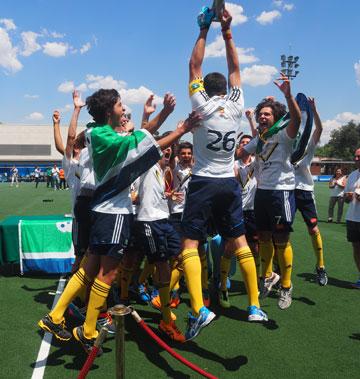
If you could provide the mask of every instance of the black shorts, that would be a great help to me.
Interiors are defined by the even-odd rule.
[[[92,254],[111,256],[118,259],[122,259],[125,250],[128,246],[131,234],[131,230],[133,225],[133,214],[111,214],[92,211],[92,219],[93,223],[90,235],[90,249]]]
[[[180,237],[171,223],[166,219],[153,221],[138,221],[136,224],[137,235],[144,251],[148,259],[148,263],[154,263],[160,261],[166,261],[170,258],[178,256],[181,251],[181,244]]]
[[[245,234],[245,231],[242,208],[242,199],[241,190],[238,181],[234,178],[212,178],[193,175],[189,184],[181,226],[183,237],[201,241],[206,240],[210,219],[212,216],[218,232],[223,238],[236,238]]]
[[[74,209],[73,232],[73,242],[75,251],[75,255],[80,256],[84,255],[89,245],[90,234],[92,222],[92,215],[91,204],[92,198],[87,196],[77,196],[75,204]]]
[[[174,213],[170,214],[169,221],[177,232],[180,234],[181,232],[181,226],[182,212],[178,213]]]
[[[314,228],[316,225],[317,227],[318,219],[314,195],[313,191],[307,191],[296,189],[295,192],[295,199],[296,207],[301,213],[304,221],[309,228]]]
[[[258,236],[257,232],[255,214],[254,210],[244,210],[243,212],[245,227],[246,232],[245,234],[247,242],[257,242],[258,240]]]
[[[347,240],[350,242],[360,242],[360,222],[357,222],[346,220],[347,236]]]
[[[254,206],[257,231],[286,232],[293,232],[292,225],[295,213],[295,200],[294,191],[280,190],[269,190],[257,189],[255,197]]]

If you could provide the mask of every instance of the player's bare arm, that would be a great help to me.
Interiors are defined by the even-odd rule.
[[[315,144],[317,144],[320,140],[321,135],[323,130],[323,126],[318,112],[317,109],[315,100],[313,97],[309,97],[308,100],[311,108],[313,112],[314,119],[315,125],[315,130],[312,137]]]
[[[287,133],[290,138],[295,138],[298,132],[300,126],[301,120],[301,113],[299,108],[291,92],[291,87],[289,78],[285,74],[281,73],[281,77],[274,81],[274,83],[284,95],[286,100],[290,115],[290,120],[289,124],[286,128]]]
[[[252,136],[255,137],[257,136],[257,132],[256,123],[254,117],[254,110],[252,109],[248,109],[245,111],[245,115],[249,123],[251,130]]]
[[[60,131],[60,119],[61,121],[60,113],[57,109],[53,113],[52,118],[53,122],[54,134],[54,140],[56,149],[63,157],[65,150],[62,138]]]

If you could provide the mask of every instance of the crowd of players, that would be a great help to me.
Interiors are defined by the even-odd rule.
[[[118,301],[127,304],[133,272],[146,255],[144,267],[136,285],[141,299],[149,302],[161,311],[160,330],[172,340],[182,342],[195,338],[202,329],[214,320],[215,315],[209,308],[207,242],[213,255],[213,275],[220,305],[229,308],[228,279],[232,263],[235,259],[240,268],[248,296],[248,321],[267,322],[269,317],[260,307],[259,299],[267,296],[276,284],[279,288],[278,306],[283,310],[291,306],[293,286],[291,278],[293,257],[290,235],[296,209],[300,211],[307,226],[315,252],[317,281],[322,287],[327,284],[321,236],[318,226],[310,164],[323,127],[313,98],[309,99],[316,125],[304,155],[294,163],[291,158],[301,122],[301,112],[291,92],[290,81],[283,74],[275,83],[285,99],[286,106],[272,97],[262,100],[253,111],[246,111],[253,135],[244,135],[239,128],[244,106],[237,49],[232,39],[231,26],[232,17],[226,9],[222,14],[221,27],[226,49],[228,80],[220,73],[210,73],[203,78],[202,68],[207,34],[213,18],[212,10],[204,9],[198,19],[200,32],[192,52],[189,67],[189,93],[193,111],[185,121],[179,122],[175,130],[159,136],[157,131],[174,109],[176,102],[172,94],[165,94],[162,110],[150,120],[155,110],[152,95],[145,104],[141,128],[136,130],[116,90],[98,90],[83,102],[76,91],[73,95],[74,109],[64,147],[59,130],[60,115],[56,111],[53,116],[56,148],[63,154],[63,165],[72,194],[73,208],[73,238],[76,254],[72,275],[55,308],[39,322],[39,326],[64,341],[71,339],[71,333],[66,329],[64,313],[77,297],[87,305],[84,324],[73,329],[73,336],[89,352],[98,334],[97,326],[99,314],[106,309],[109,291],[115,286]],[[173,311],[179,303],[178,288],[182,275],[190,297],[191,311],[188,315],[188,326],[184,334],[177,328]],[[354,247],[354,255],[359,268],[360,221],[355,218],[347,235]],[[347,190],[348,200],[358,216],[359,205],[355,189],[360,187],[360,181],[358,173]],[[95,122],[88,125],[87,130],[77,135],[77,120],[84,105]],[[146,288],[150,276],[158,292],[152,298]],[[193,144],[177,141],[188,132],[193,132]]]

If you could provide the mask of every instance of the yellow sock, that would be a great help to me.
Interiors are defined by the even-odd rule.
[[[185,277],[188,290],[190,297],[191,305],[194,316],[199,316],[199,311],[203,306],[202,292],[201,281],[201,264],[197,249],[193,249],[184,249],[182,253],[182,259]]]
[[[176,259],[172,264],[171,276],[170,283],[170,290],[178,290],[180,286],[179,283],[181,277],[183,272],[181,271],[179,267],[179,263]]]
[[[260,278],[261,276],[261,262],[260,255],[257,251],[257,253],[253,253],[254,258],[255,262],[257,277]]]
[[[231,257],[227,257],[223,255],[221,258],[220,265],[220,287],[221,291],[226,291],[227,289],[226,284],[228,275],[230,270],[231,262]]]
[[[208,269],[206,253],[204,249],[201,249],[199,252],[201,264],[201,277],[202,289],[208,289]]]
[[[169,283],[160,283],[162,284],[158,284],[158,288],[161,305],[162,318],[166,324],[169,324],[171,321],[170,299],[170,296]]]
[[[153,264],[149,264],[148,260],[146,259],[143,270],[142,271],[139,277],[139,283],[142,284],[146,283],[148,276],[153,274],[154,273],[155,265]]]
[[[256,305],[254,306],[260,307],[258,299],[258,289],[256,269],[254,258],[250,249],[247,245],[246,247],[240,248],[235,251],[235,255],[239,264],[245,284],[247,290],[249,306]]]
[[[79,266],[81,268],[83,268],[88,259],[88,256],[86,255],[85,254],[82,258],[82,259]]]
[[[66,286],[64,291],[60,297],[54,309],[49,313],[54,323],[58,324],[62,322],[63,318],[63,315],[71,302],[81,291],[84,287],[86,289],[90,282],[83,268],[80,268],[70,279]]]
[[[261,259],[262,273],[262,277],[265,278],[271,277],[273,269],[272,268],[272,262],[274,254],[274,246],[272,241],[261,241],[260,239],[259,244],[259,252]]]
[[[84,336],[89,339],[97,337],[98,333],[96,329],[96,324],[100,311],[103,307],[106,301],[110,288],[110,286],[96,278],[91,288],[91,289],[86,317],[83,327],[84,327]]]
[[[133,272],[133,268],[122,267],[121,278],[121,285],[120,298],[123,299],[127,299],[129,295],[128,293],[129,289],[129,286],[132,278]]]
[[[315,234],[311,234],[311,238],[313,247],[317,260],[317,267],[322,268],[324,268],[323,248],[322,238],[319,230]]]
[[[290,242],[286,242],[288,243],[282,244],[277,243],[276,246],[278,254],[278,257],[281,274],[281,284],[283,288],[290,288],[291,286],[291,278],[292,268],[293,254],[292,247]]]

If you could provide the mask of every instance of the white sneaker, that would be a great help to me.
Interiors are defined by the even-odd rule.
[[[289,308],[292,302],[292,296],[293,286],[292,283],[290,288],[285,288],[281,287],[279,296],[278,305],[280,309],[285,309]]]
[[[260,298],[264,298],[268,296],[271,291],[272,287],[280,280],[280,276],[277,273],[273,272],[271,277],[267,278],[266,278],[260,282]]]

